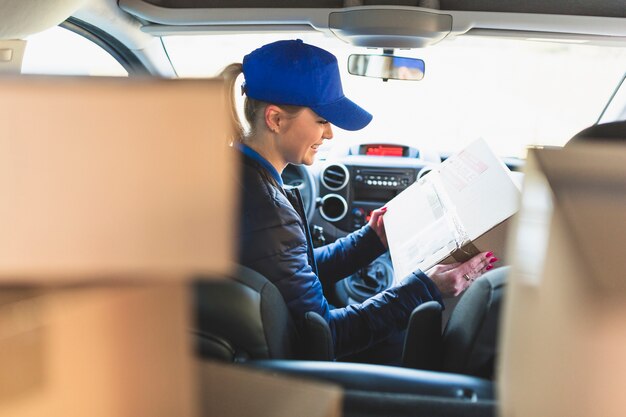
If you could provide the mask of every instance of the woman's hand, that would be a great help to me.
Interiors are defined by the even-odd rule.
[[[485,272],[493,268],[492,264],[498,261],[498,258],[493,257],[493,252],[483,252],[463,263],[459,262],[445,265],[443,264],[437,265],[430,269],[427,274],[436,285],[443,296],[457,296],[473,283],[475,279],[482,275]]]
[[[384,225],[383,217],[387,210],[387,207],[383,207],[372,211],[369,222],[370,227],[374,230],[385,247],[388,249],[388,244],[386,235]]]

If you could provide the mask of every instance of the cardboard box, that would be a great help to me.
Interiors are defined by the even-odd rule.
[[[596,143],[592,145],[576,145],[562,149],[533,149],[529,153],[521,208],[511,241],[513,268],[506,294],[507,300],[503,319],[498,384],[502,417],[558,416],[579,417],[616,417],[626,415],[626,399],[623,394],[626,371],[626,290],[624,249],[626,245],[626,146]]]
[[[89,280],[93,281],[161,279],[185,279],[196,274],[218,274],[231,268],[236,207],[231,178],[237,175],[235,154],[227,145],[231,136],[222,80],[176,80],[107,78],[33,77],[0,78],[0,197],[0,281],[7,283],[42,283],[40,277],[45,275],[47,283],[64,283]]]
[[[193,417],[197,415],[197,383],[188,328],[190,309],[189,290],[184,284],[120,285],[105,287],[76,287],[59,289],[23,288],[3,288],[0,292],[0,405],[0,415],[15,417],[61,417],[76,416],[107,417],[168,416]]]
[[[425,271],[450,256],[449,261],[465,261],[483,250],[490,250],[502,257],[506,228],[505,221],[518,211],[519,191],[507,167],[489,148],[483,140],[478,140],[459,153],[451,157],[386,204],[388,210],[385,216],[385,227],[396,278],[401,279],[417,269]]]
[[[186,281],[196,276],[219,277],[231,269],[236,206],[230,179],[237,175],[234,152],[227,146],[231,133],[222,80],[185,80],[21,77],[0,79],[0,198],[0,370],[0,415],[13,417],[122,416],[196,416],[199,403],[195,365],[189,332],[191,307]]]
[[[251,416],[258,417],[339,417],[342,413],[342,401],[343,393],[340,387],[330,384],[303,380],[289,376],[273,375],[269,373],[236,366],[211,362],[200,363],[201,397],[202,401],[201,412],[202,416],[237,417]]]

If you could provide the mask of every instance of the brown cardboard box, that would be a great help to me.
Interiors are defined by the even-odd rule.
[[[230,135],[222,82],[218,80],[181,80],[42,77],[0,78],[0,197],[0,281],[7,283],[41,282],[44,274],[46,283],[140,279],[185,279],[194,274],[220,273],[229,268],[233,253],[232,238],[236,210],[231,179],[237,174],[233,151],[227,146]]]
[[[185,282],[196,275],[217,276],[231,269],[235,207],[230,182],[237,169],[227,142],[230,133],[221,80],[187,80],[22,77],[0,81],[0,220],[0,415],[15,417],[45,416],[50,417],[197,416],[197,388],[189,330],[191,307]]]
[[[463,262],[467,260],[481,252],[490,251],[494,252],[494,255],[499,259],[498,263],[493,265],[508,265],[507,251],[508,235],[510,231],[515,215],[513,215],[486,232],[482,235],[468,244],[455,251],[441,262],[447,264],[457,262]]]
[[[189,317],[189,290],[181,283],[142,285],[120,285],[105,287],[76,287],[59,289],[3,288],[0,295],[0,415],[15,417],[61,417],[76,416],[104,417],[171,416],[197,416],[196,382],[188,329]]]
[[[396,277],[399,281],[418,268],[424,271],[441,262],[465,261],[482,251],[493,251],[502,258],[508,219],[517,212],[519,204],[519,188],[508,169],[483,140],[478,140],[441,164],[386,204],[385,227]]]
[[[236,417],[341,417],[342,391],[339,387],[330,384],[307,381],[292,377],[278,376],[263,372],[243,368],[232,365],[227,365],[210,362],[200,363],[201,397],[201,416]]]
[[[507,303],[503,320],[499,380],[502,417],[558,416],[579,417],[616,417],[626,415],[626,398],[622,393],[626,378],[626,325],[626,258],[623,251],[626,246],[626,149],[623,145],[583,144],[561,149],[537,149],[529,151],[522,204],[511,243],[514,264],[507,292]]]

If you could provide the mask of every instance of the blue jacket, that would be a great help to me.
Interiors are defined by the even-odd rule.
[[[295,322],[302,321],[306,312],[313,311],[322,316],[329,324],[334,341],[335,355],[339,357],[364,349],[396,332],[406,328],[412,310],[421,303],[432,300],[442,301],[435,285],[426,275],[419,271],[405,278],[399,285],[382,292],[360,304],[331,309],[323,293],[321,280],[330,285],[350,275],[380,256],[385,250],[374,230],[367,226],[324,247],[313,249],[306,218],[299,193],[295,190],[284,190],[279,183],[280,179],[266,161],[242,154],[241,203],[239,260],[241,264],[262,274],[276,286],[282,295]]]

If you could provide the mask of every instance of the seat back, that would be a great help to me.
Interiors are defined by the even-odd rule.
[[[333,355],[331,334],[327,322],[314,312],[307,313],[302,325],[297,328],[279,291],[270,281],[255,271],[239,265],[235,272],[229,279],[204,281],[197,281],[194,286],[195,306],[195,330],[198,352],[201,357],[234,362],[239,362],[251,359],[303,359],[332,360]]]
[[[614,122],[593,125],[585,129],[578,133],[567,142],[566,146],[569,146],[580,143],[607,142],[623,142],[626,138],[626,121],[618,121]]]
[[[240,265],[231,278],[222,280],[200,281],[196,282],[194,288],[196,312],[195,332],[197,336],[200,356],[233,361],[242,361],[248,359],[291,358],[294,354],[294,350],[297,340],[295,328],[281,294],[267,279],[257,272]]]
[[[458,373],[492,379],[494,374],[494,365],[497,353],[496,349],[502,300],[507,275],[510,267],[502,267],[486,273],[472,284],[459,301],[448,322],[442,336],[442,371]]]
[[[492,379],[494,374],[494,365],[496,358],[496,346],[498,335],[498,325],[506,277],[510,267],[502,267],[486,273],[472,284],[459,301],[451,315],[442,334],[441,329],[442,318],[441,307],[437,302],[428,302],[417,307],[413,312],[410,319],[403,356],[403,366],[414,368],[463,374]]]

